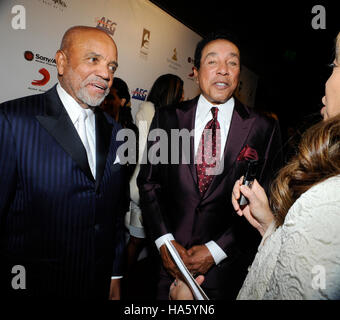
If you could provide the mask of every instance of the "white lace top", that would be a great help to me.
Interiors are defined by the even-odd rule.
[[[340,175],[330,178],[306,191],[293,205],[286,216],[284,224],[275,230],[273,224],[267,231],[262,240],[255,258],[239,294],[237,299],[340,299]]]

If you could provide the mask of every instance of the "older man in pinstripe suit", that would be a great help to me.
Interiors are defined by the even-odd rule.
[[[110,88],[117,65],[117,48],[111,37],[104,32],[95,28],[78,26],[69,29],[64,35],[60,49],[56,54],[59,83],[44,94],[31,96],[3,103],[0,108],[0,293],[10,296],[33,296],[75,298],[108,298],[112,269],[119,276],[119,267],[122,256],[123,232],[121,201],[125,182],[123,169],[117,160],[117,149],[120,143],[115,139],[120,126],[96,108],[104,99]],[[13,267],[19,265],[25,269],[25,289],[16,289],[11,280]]]

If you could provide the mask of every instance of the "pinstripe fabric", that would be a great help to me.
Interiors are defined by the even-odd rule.
[[[12,276],[11,269],[16,264],[26,267],[27,289],[20,292],[9,289],[14,294],[89,298],[93,296],[107,296],[115,251],[122,252],[122,231],[123,227],[120,207],[123,194],[124,171],[119,164],[113,165],[118,145],[115,139],[119,127],[103,115],[100,111],[96,112],[97,140],[99,144],[97,151],[97,183],[91,176],[87,162],[86,153],[74,128],[63,107],[54,87],[44,94],[21,98],[2,104],[0,108],[0,257],[2,288],[9,287]],[[121,257],[116,257],[115,261],[117,265]]]

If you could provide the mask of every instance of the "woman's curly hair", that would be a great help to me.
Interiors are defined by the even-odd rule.
[[[270,204],[276,219],[278,225],[282,225],[288,211],[295,201],[305,192],[313,186],[333,176],[340,174],[340,114],[325,121],[320,122],[308,129],[302,136],[297,153],[286,166],[281,169],[271,188],[271,193]]]

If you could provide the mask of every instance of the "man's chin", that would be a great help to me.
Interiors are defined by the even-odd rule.
[[[218,105],[226,103],[231,97],[231,96],[227,96],[222,97],[215,97],[207,100],[210,102],[215,105]]]
[[[79,95],[78,98],[79,99],[85,104],[91,107],[96,107],[100,105],[104,100],[105,98],[105,94],[99,96],[98,95],[93,97],[94,96],[86,95]]]

